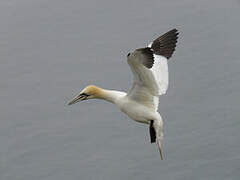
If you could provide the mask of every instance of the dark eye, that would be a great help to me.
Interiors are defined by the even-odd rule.
[[[129,57],[130,53],[129,54],[128,52],[127,57]]]
[[[89,95],[85,93],[82,93],[81,96],[83,96],[88,97]]]

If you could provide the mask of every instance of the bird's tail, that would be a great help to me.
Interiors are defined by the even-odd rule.
[[[158,147],[161,159],[162,160],[163,160],[163,156],[162,149],[161,140],[159,139],[158,138],[157,143]]]
[[[162,129],[163,125],[162,127],[163,123],[161,118],[160,120],[156,120],[153,122],[153,126],[156,133],[156,135],[157,143],[161,159],[163,160],[163,157],[162,146],[161,142],[163,135]]]

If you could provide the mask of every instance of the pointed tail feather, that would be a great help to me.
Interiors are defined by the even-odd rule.
[[[163,155],[162,151],[161,142],[159,138],[157,141],[157,142],[160,155],[161,159],[162,161],[163,159]]]

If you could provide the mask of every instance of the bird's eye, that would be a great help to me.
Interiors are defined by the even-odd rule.
[[[127,57],[129,57],[130,53],[129,54],[128,52]]]
[[[81,97],[82,96],[88,97],[89,95],[85,93],[81,93]]]

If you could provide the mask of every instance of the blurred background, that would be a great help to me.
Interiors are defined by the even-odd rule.
[[[176,180],[209,179],[240,179],[240,123],[239,119],[240,75],[239,49],[240,45],[240,2],[236,0],[203,0],[199,1],[185,0],[153,0],[149,1],[143,0],[120,1],[98,0],[79,1],[75,0],[43,0],[39,1],[27,0],[0,0],[0,154],[0,180],[58,180],[62,179],[107,180],[117,180],[128,179],[135,180],[158,179]],[[127,91],[132,82],[132,75],[126,61],[126,56],[128,52],[140,47],[144,47],[151,41],[172,28],[178,28],[180,36],[175,53],[169,61],[170,85],[167,94],[160,97],[159,111],[164,119],[164,135],[163,148],[165,160],[161,161],[156,145],[149,142],[148,126],[134,122],[109,103],[95,100],[88,101],[71,106],[66,106],[69,100],[88,84],[94,84],[100,87]]]

